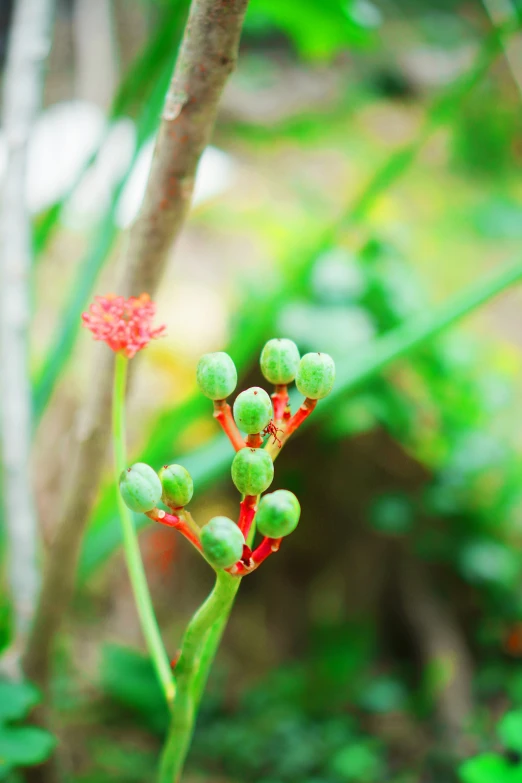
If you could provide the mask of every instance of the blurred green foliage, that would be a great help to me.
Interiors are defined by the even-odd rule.
[[[40,700],[40,696],[32,685],[22,682],[17,683],[0,681],[0,779],[6,779],[14,769],[38,764],[46,760],[50,755],[55,745],[55,740],[51,734],[43,729],[32,726],[20,725],[30,711]]]
[[[329,143],[326,125],[336,129],[336,144],[378,86],[387,100],[413,98],[421,120],[409,140],[370,158],[363,186],[341,204],[326,226],[313,216],[299,235],[288,226],[274,277],[243,283],[241,304],[233,315],[229,349],[244,377],[265,339],[281,332],[296,340],[302,350],[327,350],[337,359],[341,374],[334,401],[317,420],[329,445],[381,429],[423,469],[426,478],[420,490],[377,492],[364,512],[368,528],[389,541],[406,541],[419,561],[446,569],[474,597],[473,627],[467,631],[479,661],[475,679],[479,754],[459,768],[453,758],[444,760],[439,780],[434,759],[427,760],[429,782],[445,783],[458,774],[462,783],[522,783],[521,742],[522,681],[504,652],[505,632],[522,620],[522,603],[518,589],[522,577],[520,455],[514,432],[506,432],[503,412],[513,406],[520,361],[460,332],[438,336],[430,317],[433,297],[423,290],[417,259],[378,227],[374,214],[403,176],[414,174],[415,164],[433,133],[444,127],[452,156],[445,188],[454,185],[450,173],[489,187],[459,217],[483,244],[521,239],[520,194],[512,178],[520,163],[520,103],[498,99],[498,73],[491,68],[509,37],[490,30],[481,8],[462,14],[459,2],[383,3],[308,0],[304,3],[252,0],[243,39],[245,52],[259,53],[261,70],[271,64],[267,50],[282,39],[300,65],[330,64],[350,50],[356,87],[346,87],[336,105],[319,113],[309,109],[271,125],[224,118],[220,129],[255,155],[263,145],[295,144],[300,154],[319,142]],[[202,712],[191,763],[193,771],[257,783],[378,783],[418,783],[421,765],[390,752],[385,732],[374,728],[379,716],[406,720],[406,730],[433,719],[438,692],[449,672],[435,662],[413,683],[411,673],[383,666],[372,628],[355,624],[333,629],[315,629],[308,656],[270,672],[229,704],[226,671],[218,675]],[[189,2],[155,3],[151,37],[120,85],[108,121],[130,115],[137,124],[137,144],[131,163],[113,190],[110,208],[92,234],[49,350],[35,376],[35,407],[38,418],[45,410],[75,344],[80,313],[88,301],[118,235],[115,219],[117,201],[139,152],[156,129]],[[156,738],[164,732],[168,717],[148,661],[128,648],[105,646],[96,690],[110,703],[110,720],[138,717],[147,739],[142,748],[122,737],[99,737],[89,745],[91,767],[78,781],[148,780],[156,760]],[[228,442],[220,437],[200,443],[195,451],[179,454],[187,430],[208,416],[208,401],[198,394],[158,412],[139,458],[156,466],[177,459],[192,472],[198,493],[223,477],[231,462]],[[391,55],[398,55],[392,32],[404,18],[420,43],[454,46],[469,40],[478,48],[473,64],[448,85],[426,95],[405,72],[395,81],[395,63],[389,58],[391,16]],[[29,685],[0,687],[0,776],[20,764],[39,763],[53,748],[50,736],[13,722],[22,720],[38,698]],[[120,541],[113,486],[108,482],[101,491],[79,565],[82,585],[112,556]],[[34,246],[41,257],[58,229],[70,194],[37,220]],[[491,739],[489,708],[501,696],[508,711],[498,725],[498,742]],[[370,52],[386,62],[385,77],[356,67]],[[474,279],[471,298],[457,303],[460,314],[480,303],[485,294]],[[396,345],[406,346],[408,357],[388,369]],[[442,326],[458,317],[445,310],[435,312]],[[450,267],[460,261],[457,235],[454,257],[440,261]],[[0,631],[7,637],[8,612],[1,610]],[[419,198],[425,198],[429,183],[417,183]],[[83,710],[84,701],[72,699],[72,712]],[[414,340],[423,328],[427,336],[420,346]]]

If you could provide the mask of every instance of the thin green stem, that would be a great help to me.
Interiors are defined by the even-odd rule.
[[[161,760],[158,783],[178,783],[191,742],[198,708],[206,680],[241,580],[231,576],[224,571],[217,571],[215,586],[209,596],[192,618],[183,637],[180,657],[176,667],[177,688],[172,713],[171,725]]]
[[[115,478],[118,508],[122,526],[124,549],[129,575],[144,637],[158,677],[168,704],[172,704],[175,694],[175,686],[168,658],[163,644],[153,608],[136,533],[129,510],[123,501],[118,490],[119,476],[126,466],[125,409],[125,395],[128,360],[121,354],[117,354],[115,363],[112,416]]]

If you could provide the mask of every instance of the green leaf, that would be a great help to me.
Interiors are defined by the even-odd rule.
[[[518,581],[521,569],[521,564],[519,554],[502,542],[484,538],[472,540],[464,546],[460,555],[460,566],[465,578],[474,584],[488,584],[509,590],[514,588]]]
[[[32,684],[24,682],[19,683],[15,683],[0,681],[0,723],[4,723],[11,720],[17,720],[25,717],[32,707],[36,705],[40,700],[40,695],[38,691]]]
[[[498,735],[507,749],[522,753],[522,710],[515,710],[504,715],[497,728]]]
[[[487,753],[468,760],[462,764],[459,770],[459,778],[462,783],[522,783],[522,767],[512,765],[502,757],[492,753]]]
[[[378,754],[376,748],[372,743],[364,744],[357,742],[350,746],[343,748],[334,755],[330,762],[329,767],[338,780],[348,783],[375,783],[383,777],[384,771],[382,760]]]
[[[407,692],[405,686],[399,680],[388,677],[382,677],[369,683],[361,695],[360,702],[360,706],[367,711],[377,713],[385,713],[404,709],[407,702]]]
[[[369,511],[369,520],[372,527],[381,532],[394,535],[402,535],[406,533],[411,529],[413,522],[413,512],[412,501],[407,495],[396,493],[394,494],[384,494],[374,500]]]
[[[132,649],[115,645],[106,645],[103,649],[101,668],[101,683],[105,692],[121,704],[140,713],[151,728],[159,733],[164,731],[168,724],[168,710],[150,659]]]
[[[13,766],[28,766],[41,763],[49,757],[55,747],[56,741],[51,734],[37,727],[11,727],[1,726],[0,731],[0,765],[5,764]]]
[[[283,2],[279,0],[252,0],[246,20],[246,29],[253,31],[265,29],[271,25],[283,31],[294,44],[300,55],[305,58],[315,60],[329,59],[338,52],[357,44],[364,44],[370,42],[372,31],[380,22],[380,15],[376,8],[369,3],[365,5],[355,0],[323,0],[319,3],[314,0],[303,0],[299,3]],[[374,12],[363,14],[365,8]]]

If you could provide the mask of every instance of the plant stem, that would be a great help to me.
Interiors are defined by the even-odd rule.
[[[224,400],[214,401],[214,417],[219,423],[229,439],[236,452],[245,447],[245,441],[238,428],[233,417],[230,405]]]
[[[136,533],[129,510],[124,503],[118,490],[119,476],[126,466],[125,411],[125,394],[128,360],[123,354],[117,354],[115,361],[112,416],[115,478],[118,507],[122,526],[125,557],[143,633],[156,672],[168,704],[172,704],[175,693],[174,682],[168,658],[165,651],[153,609]]]
[[[193,733],[197,711],[207,676],[219,644],[220,639],[241,580],[233,577],[223,571],[218,570],[214,587],[209,596],[192,618],[183,637],[180,657],[176,666],[176,696],[173,704],[171,725],[161,760],[158,783],[178,783],[189,748]]]

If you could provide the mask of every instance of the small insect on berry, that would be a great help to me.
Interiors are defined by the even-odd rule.
[[[272,419],[264,429],[262,433],[263,437],[268,435],[273,437],[273,444],[278,443],[280,449],[282,446],[282,442],[278,435],[279,432],[284,432],[284,429],[278,428]]]

